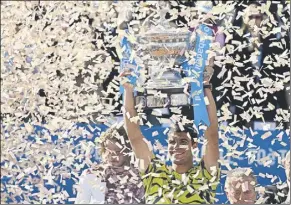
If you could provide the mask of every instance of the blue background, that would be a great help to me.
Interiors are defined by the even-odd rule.
[[[252,143],[256,146],[255,149],[259,147],[264,150],[265,150],[267,154],[273,151],[284,150],[290,150],[290,144],[288,136],[285,131],[282,140],[284,142],[288,145],[284,147],[280,144],[276,136],[281,132],[284,131],[280,130],[271,131],[273,135],[266,139],[265,140],[261,139],[261,135],[269,131],[262,131],[258,130],[256,135],[252,136],[250,130],[245,130],[244,133],[246,137],[253,139]],[[280,178],[281,182],[286,180],[284,169],[278,165],[278,161],[279,160],[275,159],[274,164],[268,167],[265,167],[259,164],[255,161],[254,163],[250,163],[246,154],[242,154],[240,159],[236,159],[235,157],[231,157],[231,161],[235,162],[229,165],[233,168],[237,167],[235,163],[237,161],[239,167],[251,167],[256,175],[260,173],[274,175],[275,175],[279,178],[272,183],[277,183]],[[142,131],[145,136],[153,145],[157,139],[163,146],[167,146],[166,137],[163,133],[165,128],[159,126],[155,126],[150,128],[142,127]],[[79,124],[76,126],[85,128],[89,132],[94,135],[89,141],[93,141],[99,136],[100,132],[106,130],[108,126],[102,125],[97,125],[91,124],[91,127],[95,128],[98,126],[100,130],[91,131],[86,124]],[[216,198],[220,200],[216,203],[226,203],[227,201],[226,197],[223,190],[225,178],[225,174],[222,174],[221,181],[220,185],[218,186]],[[58,180],[54,181],[65,190],[67,191],[70,196],[69,198],[75,198],[73,191],[74,180],[69,178],[70,179],[66,179],[66,186],[62,185]],[[224,133],[224,136],[228,139],[228,143],[231,147],[241,141],[239,137],[229,133]],[[272,184],[270,178],[265,178],[257,176],[258,181],[259,185],[263,185],[263,186]],[[80,137],[74,138],[74,144],[77,145],[84,140],[88,140],[86,136],[82,136]],[[5,187],[10,178],[6,176],[1,176],[1,182],[4,187],[4,191],[6,190]],[[245,141],[244,146],[236,148],[237,151],[247,150],[246,149],[249,144],[249,141]],[[98,163],[100,161],[97,155],[96,156],[97,152],[93,150],[92,153],[92,159]],[[35,126],[35,133],[43,132],[46,129],[39,126]],[[53,143],[58,143],[59,137],[54,135],[50,135]],[[221,145],[219,149],[223,152],[223,156],[225,156],[227,149]],[[159,131],[159,136],[153,137],[152,134],[153,131]],[[27,140],[36,141],[32,134]],[[61,166],[61,162],[58,162],[53,165],[56,167]],[[23,199],[21,195],[17,198],[20,203]],[[222,170],[227,170],[227,168],[222,165]],[[67,200],[66,199],[65,203],[74,203]],[[35,189],[34,188],[33,193],[35,193],[39,190]],[[47,141],[46,139],[42,139],[43,143]],[[83,170],[87,168],[86,167],[80,171],[79,176]],[[221,144],[223,142],[221,138],[220,140]],[[81,162],[76,161],[77,164]],[[1,165],[4,163],[1,161]],[[57,176],[56,179],[60,179]]]

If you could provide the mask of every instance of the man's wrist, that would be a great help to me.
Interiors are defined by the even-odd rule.
[[[133,85],[128,83],[129,84],[124,84],[123,86],[125,91],[129,92],[133,92],[134,90],[134,86]]]
[[[210,89],[212,92],[212,84],[210,83],[205,83],[203,86],[204,89]]]

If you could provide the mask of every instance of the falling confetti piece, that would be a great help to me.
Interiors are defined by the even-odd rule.
[[[271,136],[272,134],[270,131],[265,133],[260,137],[263,139],[264,140]]]

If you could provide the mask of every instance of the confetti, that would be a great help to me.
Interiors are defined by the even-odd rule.
[[[272,134],[270,131],[265,133],[260,137],[263,139],[264,140],[271,136]]]
[[[128,79],[113,78],[105,85],[110,75],[120,70],[120,63],[117,59],[126,48],[119,46],[120,36],[126,35],[132,42],[136,41],[135,33],[142,31],[150,20],[155,23],[159,15],[154,7],[154,2],[141,3],[116,1],[112,2],[93,1],[66,2],[62,1],[50,2],[22,2],[6,1],[1,3],[2,14],[1,43],[1,113],[5,112],[6,117],[0,119],[4,129],[1,139],[1,144],[3,168],[11,178],[7,185],[7,193],[18,193],[21,181],[31,175],[37,174],[42,180],[37,184],[39,191],[31,195],[32,186],[28,180],[23,185],[28,191],[21,189],[21,194],[27,197],[18,203],[61,203],[74,202],[75,198],[54,182],[60,177],[60,183],[65,186],[67,177],[77,182],[83,168],[94,164],[88,158],[95,145],[84,140],[90,140],[101,133],[101,129],[90,125],[91,122],[98,122],[108,126],[112,124],[109,116],[114,112],[119,112],[118,107],[122,104],[119,84],[126,83]],[[275,122],[289,122],[290,111],[278,108],[279,97],[275,98],[277,93],[285,90],[284,85],[290,83],[289,58],[290,51],[284,36],[288,35],[290,21],[284,15],[290,13],[289,6],[284,7],[278,2],[266,1],[261,8],[265,15],[260,27],[246,32],[233,24],[235,20],[245,22],[247,16],[250,12],[244,2],[237,3],[233,2],[219,3],[212,8],[210,18],[220,26],[213,32],[216,36],[223,33],[225,37],[223,46],[218,42],[213,43],[209,55],[214,57],[214,63],[218,69],[215,77],[221,81],[214,91],[218,93],[216,100],[221,102],[219,123],[229,123],[221,127],[220,139],[224,142],[220,146],[227,151],[223,157],[239,156],[243,153],[236,150],[247,144],[247,151],[259,148],[255,143],[258,132],[250,128],[250,136],[246,138],[238,134],[241,130],[229,128],[243,120],[249,122],[259,119],[264,120],[264,111],[275,112]],[[170,11],[171,20],[183,15],[187,23],[175,22],[180,28],[197,27],[203,18],[195,19],[197,9],[182,5],[174,0],[170,5],[180,7]],[[270,36],[268,48],[281,50],[279,53],[266,55],[260,66],[258,61],[260,42],[253,32],[259,32],[263,40]],[[145,115],[133,117],[126,113],[131,122],[153,127]],[[285,134],[281,131],[272,143],[288,148],[284,138]],[[169,109],[175,115],[170,120],[179,122],[183,110],[179,107]],[[278,5],[279,23],[270,11],[273,3]],[[138,56],[133,51],[129,57],[141,61],[149,59],[149,55]],[[195,52],[187,51],[185,54],[190,63],[194,63]],[[50,133],[38,132],[36,126],[42,126],[44,121]],[[227,132],[234,134],[237,146],[232,146]],[[276,176],[259,173],[260,177],[270,178],[272,183],[277,180]],[[259,137],[264,140],[271,138],[272,132],[266,132]],[[241,102],[235,108],[235,112],[230,111],[233,100]],[[88,123],[88,130],[76,127],[78,123]],[[264,157],[263,166],[269,166],[272,161]],[[145,92],[141,82],[135,90]],[[240,53],[253,48],[250,56]],[[161,112],[156,111],[151,114],[158,117],[162,116]],[[161,132],[154,131],[150,134],[156,138]],[[236,17],[232,13],[239,7],[245,8],[238,11]],[[121,143],[116,145],[121,148],[125,141],[120,135]],[[224,162],[226,169],[231,170],[231,164]],[[163,96],[163,94],[153,90],[151,94]],[[128,26],[129,34],[120,28]],[[204,97],[205,104],[209,106],[209,99]],[[17,201],[15,195],[11,196],[13,203]],[[187,85],[183,92],[189,95]],[[183,82],[188,83],[192,80],[184,78]],[[275,100],[266,102],[271,95]],[[197,38],[192,31],[191,40]],[[50,184],[55,187],[51,189],[45,188]],[[144,112],[140,105],[137,112]],[[186,187],[189,192],[195,191],[190,187]],[[243,110],[242,114],[236,114],[237,110]],[[161,118],[160,123],[169,123]],[[249,159],[257,158],[248,154]],[[145,80],[149,74],[143,73]],[[119,193],[120,202],[124,201]],[[5,193],[1,199],[9,196]],[[117,127],[124,126],[120,122]],[[132,177],[127,181],[135,181]],[[162,134],[168,133],[167,128]],[[48,179],[47,184],[42,179]],[[285,66],[288,70],[280,69]],[[255,23],[249,20],[250,25]],[[183,123],[178,123],[181,128]]]

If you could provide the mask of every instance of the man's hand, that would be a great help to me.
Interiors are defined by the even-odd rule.
[[[214,71],[213,67],[209,65],[210,66],[206,66],[203,74],[204,82],[202,83],[206,84],[209,84],[210,82],[210,80],[214,72]]]
[[[204,72],[203,74],[204,80],[204,84],[209,84],[209,82],[214,72],[214,68],[213,70],[214,65],[214,61],[215,57],[213,55],[212,57],[208,57],[207,62],[205,66]]]
[[[213,67],[209,66],[206,66],[203,74],[203,78],[204,84],[209,84],[209,83],[214,71]]]
[[[125,90],[130,90],[128,91],[132,90],[133,92],[134,86],[128,81],[130,80],[124,81],[124,79],[129,77],[130,75],[131,77],[131,71],[127,70],[123,70],[125,71],[121,72],[119,76],[117,77],[121,78],[122,86],[123,86]]]

